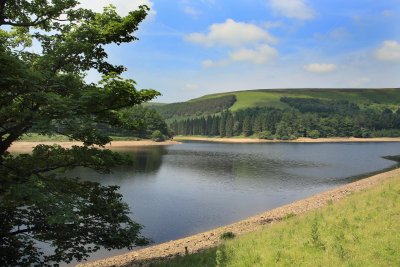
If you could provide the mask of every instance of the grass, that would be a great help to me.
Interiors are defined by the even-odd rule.
[[[400,266],[400,176],[382,182],[378,185],[364,191],[353,194],[341,201],[334,203],[330,202],[324,208],[298,216],[289,216],[279,223],[259,231],[230,240],[224,241],[222,245],[199,253],[178,258],[173,261],[159,264],[153,264],[152,266],[271,266]]]
[[[69,138],[65,136],[59,135],[54,135],[50,136],[46,135],[41,135],[34,133],[30,133],[28,134],[24,134],[19,141],[34,142],[54,141],[74,141]]]
[[[234,94],[238,99],[230,109],[231,111],[235,111],[242,109],[259,106],[263,107],[288,108],[287,104],[280,102],[280,97],[292,97],[315,98],[329,100],[347,100],[358,104],[364,106],[375,109],[380,109],[389,108],[395,111],[399,108],[400,96],[400,89],[266,89],[264,90],[254,90],[231,92],[207,95],[188,101],[192,102]]]
[[[262,107],[269,106],[267,107],[283,108],[290,107],[286,103],[280,102],[280,98],[285,95],[278,93],[256,92],[251,91],[249,92],[241,92],[235,93],[237,100],[234,104],[230,109],[232,111],[236,111],[240,109],[243,109],[251,107],[255,107],[259,106]]]
[[[221,97],[228,95],[236,95],[237,101],[228,109],[233,112],[242,109],[258,107],[269,107],[282,109],[289,108],[289,105],[280,101],[280,97],[313,98],[328,100],[346,100],[355,103],[362,109],[372,109],[381,111],[387,108],[395,112],[400,108],[400,88],[391,89],[383,88],[381,89],[265,89],[241,91],[237,91],[206,95],[198,98],[192,99],[186,102],[194,102]],[[171,123],[175,120],[193,119],[209,115],[218,115],[221,113],[212,113],[214,114],[186,115],[174,116],[166,120],[167,123]]]

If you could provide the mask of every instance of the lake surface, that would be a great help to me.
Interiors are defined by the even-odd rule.
[[[119,185],[125,201],[131,206],[133,220],[144,225],[143,235],[152,238],[156,244],[180,238],[229,224],[263,212],[351,182],[360,178],[364,175],[395,166],[395,162],[381,158],[383,156],[400,154],[400,143],[330,143],[320,144],[281,143],[239,144],[193,142],[186,142],[180,145],[147,147],[133,147],[120,150],[122,152],[132,154],[136,160],[135,166],[119,168],[109,175],[101,175],[85,169],[74,170],[73,174],[93,181],[98,181],[105,185]],[[118,251],[102,251],[94,254],[89,260],[94,260],[125,253],[126,249]]]

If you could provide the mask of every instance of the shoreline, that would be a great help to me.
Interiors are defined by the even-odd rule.
[[[24,152],[28,152],[32,151],[33,147],[40,144],[51,145],[55,144],[59,145],[64,148],[70,148],[73,146],[82,146],[83,144],[82,142],[72,141],[16,141],[9,147],[8,152],[14,152],[18,153]],[[105,149],[114,149],[112,148],[119,149],[129,147],[157,146],[164,146],[180,144],[182,143],[177,141],[172,140],[168,140],[161,142],[157,142],[150,140],[141,140],[139,141],[113,141],[105,145]]]
[[[233,232],[236,236],[260,230],[264,227],[280,222],[285,215],[290,214],[300,215],[306,212],[320,208],[326,205],[330,202],[335,202],[341,200],[351,193],[360,191],[378,184],[380,181],[400,175],[400,168],[387,171],[323,192],[299,201],[294,202],[265,212],[241,221],[215,229],[180,239],[171,241],[134,251],[125,254],[91,262],[76,265],[81,267],[130,266],[148,266],[152,263],[160,261],[166,261],[179,256],[184,256],[186,250],[191,254],[217,246],[223,242],[220,239],[220,235],[226,232]]]
[[[240,138],[234,137],[226,138],[228,137],[223,138],[213,137],[197,137],[185,136],[179,137],[179,136],[172,139],[179,141],[204,141],[209,142],[232,143],[340,143],[363,142],[400,142],[400,137],[390,138],[392,137],[372,138],[366,138],[344,137],[322,138],[313,139],[311,138],[301,137],[295,140],[270,140],[254,138]]]

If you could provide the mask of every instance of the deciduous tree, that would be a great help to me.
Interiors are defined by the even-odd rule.
[[[53,262],[80,260],[102,247],[109,249],[148,244],[148,240],[140,235],[141,226],[130,219],[129,210],[115,186],[104,187],[96,183],[66,177],[65,171],[78,166],[88,167],[101,172],[108,172],[116,165],[126,163],[130,160],[108,150],[94,148],[92,145],[104,146],[111,138],[99,133],[93,125],[101,123],[124,128],[141,127],[137,123],[124,120],[119,110],[153,99],[159,93],[153,90],[135,90],[135,81],[119,77],[125,68],[108,62],[105,46],[130,42],[137,39],[133,34],[146,16],[148,8],[143,6],[124,17],[119,16],[111,6],[98,13],[77,7],[78,2],[74,0],[0,0],[0,243],[0,265],[9,266],[38,264],[43,265]],[[61,134],[82,142],[84,146],[67,149],[56,146],[38,145],[31,154],[13,155],[7,152],[11,144],[30,131],[42,134]],[[93,68],[104,76],[98,84],[85,82],[85,73]],[[44,254],[38,246],[40,242],[48,243],[54,249],[53,253]],[[34,39],[41,45],[41,51],[36,53],[28,49]]]

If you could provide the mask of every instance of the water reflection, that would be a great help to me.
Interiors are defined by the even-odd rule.
[[[166,154],[166,150],[164,146],[156,146],[154,147],[144,147],[142,148],[138,147],[134,147],[126,148],[120,151],[120,152],[131,155],[134,160],[132,166],[126,166],[123,168],[121,168],[117,171],[124,172],[122,171],[130,172],[134,171],[137,172],[141,172],[151,174],[158,172],[161,166],[162,162],[162,156]]]

